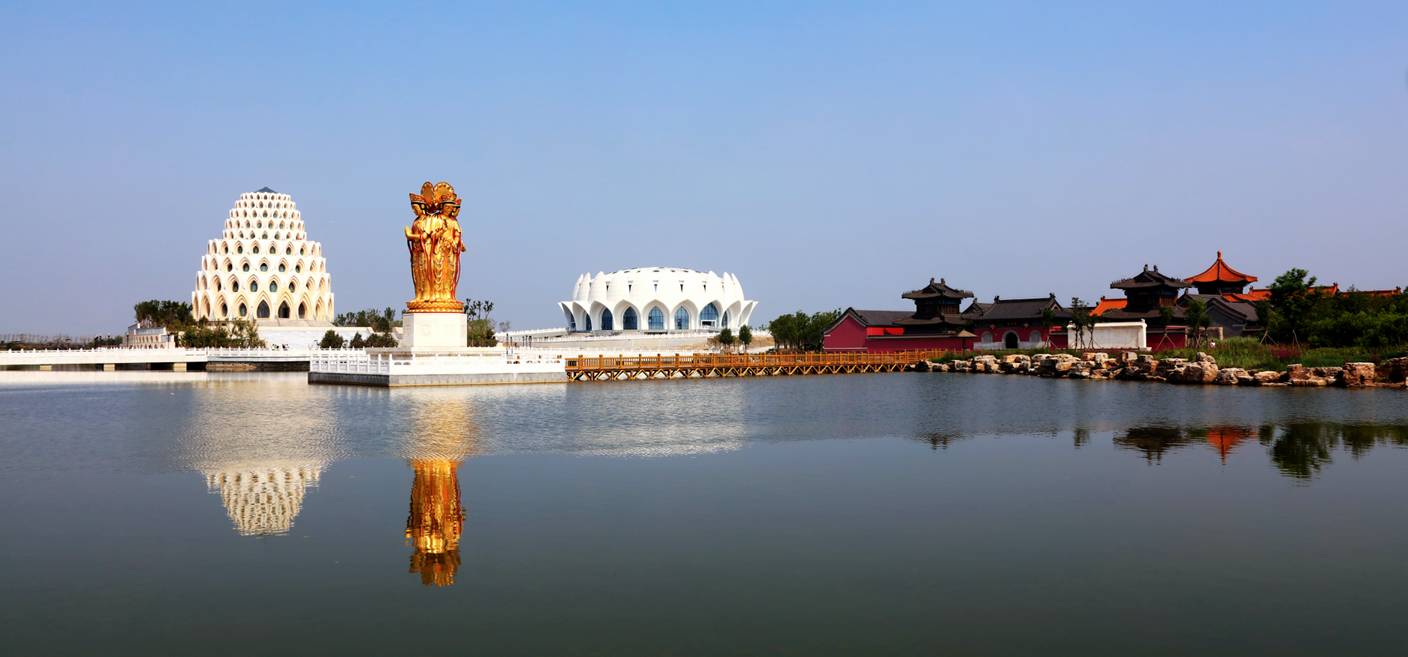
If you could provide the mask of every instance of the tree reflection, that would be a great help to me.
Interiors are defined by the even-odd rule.
[[[1190,439],[1181,428],[1163,426],[1131,427],[1125,433],[1114,438],[1114,444],[1118,447],[1140,451],[1150,464],[1159,462],[1167,451],[1189,444]]]
[[[1297,479],[1308,480],[1320,472],[1323,467],[1331,462],[1334,449],[1341,446],[1356,459],[1378,445],[1408,446],[1408,426],[1363,423],[1345,424],[1314,422],[1300,422],[1277,427],[1263,428],[1260,441],[1267,446],[1272,461],[1283,474]]]

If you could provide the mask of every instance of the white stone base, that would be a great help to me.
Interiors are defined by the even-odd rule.
[[[538,354],[526,356],[496,348],[479,348],[465,347],[436,349],[396,347],[396,348],[319,352],[310,359],[309,383],[320,383],[390,387],[440,385],[473,385],[527,383],[566,383],[565,360],[558,354]]]
[[[409,349],[463,349],[467,343],[467,316],[461,313],[428,313],[406,312],[403,316],[400,346]]]

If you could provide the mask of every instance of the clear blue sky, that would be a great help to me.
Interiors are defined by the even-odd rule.
[[[468,5],[243,2],[215,8],[202,3],[4,3],[0,55],[0,331],[119,332],[139,298],[189,299],[200,255],[239,193],[267,185],[292,195],[329,260],[338,310],[402,304],[411,292],[400,231],[410,215],[405,196],[427,179],[452,181],[464,196],[468,253],[460,295],[492,299],[515,328],[561,325],[557,307],[579,273],[651,264],[738,273],[762,320],[796,309],[905,307],[898,295],[937,274],[984,297],[1055,294],[1093,299],[1146,262],[1183,276],[1198,272],[1222,248],[1234,265],[1267,279],[1292,266],[1360,288],[1407,285],[1408,3],[1115,3],[1057,8],[1041,3],[954,7],[893,3],[607,3]]]

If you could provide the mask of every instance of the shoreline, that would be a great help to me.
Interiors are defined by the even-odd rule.
[[[1069,353],[1039,354],[980,355],[965,359],[935,360],[920,364],[917,370],[946,373],[1009,374],[1056,378],[1135,381],[1193,385],[1279,387],[1408,388],[1408,357],[1391,358],[1380,363],[1364,362],[1348,362],[1338,367],[1308,367],[1298,364],[1290,364],[1283,370],[1261,370],[1218,366],[1214,357],[1200,351],[1193,359],[1175,357],[1159,359],[1154,354],[1126,351],[1113,358],[1108,352],[1084,352],[1079,357]]]

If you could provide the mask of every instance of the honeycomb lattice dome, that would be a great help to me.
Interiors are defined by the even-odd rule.
[[[255,320],[262,325],[328,325],[334,316],[333,294],[320,243],[308,240],[304,223],[290,195],[276,192],[266,187],[258,191],[243,193],[229,212],[221,238],[208,241],[192,295],[192,310],[195,318],[216,321],[239,319]]]

